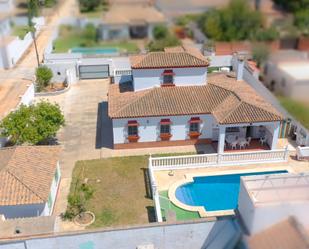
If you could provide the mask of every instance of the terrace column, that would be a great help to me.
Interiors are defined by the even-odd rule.
[[[218,145],[217,152],[218,154],[222,154],[224,153],[225,137],[225,132],[226,128],[223,126],[219,126],[219,132]]]
[[[271,149],[273,150],[277,148],[277,146],[279,135],[280,126],[280,122],[275,122],[273,123],[274,127],[272,141],[271,145]]]

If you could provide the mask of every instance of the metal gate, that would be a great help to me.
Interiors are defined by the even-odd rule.
[[[79,78],[82,79],[97,79],[108,78],[109,76],[109,65],[83,65],[79,66]]]

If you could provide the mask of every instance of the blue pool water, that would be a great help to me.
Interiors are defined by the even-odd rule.
[[[108,55],[113,54],[118,54],[119,52],[118,48],[87,48],[79,47],[75,47],[71,49],[71,52],[74,53],[92,54],[104,54]]]
[[[238,197],[240,185],[240,176],[261,175],[270,174],[287,173],[286,169],[281,171],[257,172],[252,173],[238,174],[221,175],[200,177],[193,177],[194,182],[179,186],[176,190],[176,198],[183,203],[192,206],[203,206],[208,211],[228,210],[232,209],[236,209],[238,201]]]

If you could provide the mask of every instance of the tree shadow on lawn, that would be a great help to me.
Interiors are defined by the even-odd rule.
[[[154,206],[146,206],[148,216],[148,220],[150,223],[155,222],[156,222],[156,219],[155,210]]]

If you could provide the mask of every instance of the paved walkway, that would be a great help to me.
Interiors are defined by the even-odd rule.
[[[56,203],[54,210],[54,215],[59,215],[66,210],[67,202],[67,196],[69,192],[71,182],[72,172],[76,161],[89,159],[102,158],[101,149],[96,146],[98,138],[100,141],[100,129],[97,130],[97,126],[100,127],[100,121],[97,120],[98,114],[98,104],[107,100],[107,94],[108,80],[90,80],[88,81],[82,81],[72,86],[70,90],[61,95],[48,97],[42,97],[35,99],[38,101],[42,99],[46,99],[52,102],[57,102],[61,107],[64,113],[66,121],[66,125],[58,134],[59,141],[63,146],[63,150],[60,161],[62,177]],[[57,225],[59,231],[76,229],[71,223],[65,222],[60,222],[58,218]]]

